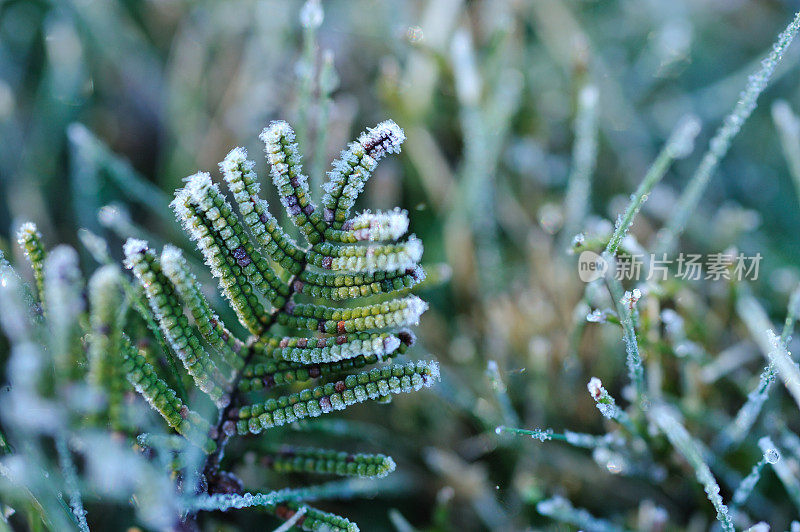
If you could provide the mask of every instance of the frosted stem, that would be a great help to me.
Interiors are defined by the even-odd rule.
[[[723,502],[720,492],[720,488],[709,467],[703,459],[701,447],[691,436],[677,418],[675,413],[666,405],[661,404],[653,407],[650,411],[650,420],[656,424],[665,435],[672,445],[689,463],[695,471],[696,478],[703,487],[709,500],[717,512],[717,519],[725,532],[733,532],[734,528],[728,508]]]
[[[778,131],[780,141],[784,155],[787,161],[788,166],[798,198],[800,204],[800,119],[795,115],[790,106],[785,100],[779,100],[774,103],[771,110],[773,120]]]
[[[703,193],[719,163],[726,155],[732,141],[755,109],[758,97],[766,87],[775,69],[800,28],[800,12],[798,12],[792,21],[778,37],[769,54],[762,62],[761,68],[749,77],[748,83],[740,95],[739,100],[711,140],[708,149],[677,204],[675,213],[660,234],[655,247],[657,254],[666,253],[672,250],[677,238],[684,230],[690,216],[696,209]]]
[[[579,433],[566,430],[562,433],[557,433],[550,429],[526,429],[504,426],[502,425],[495,428],[496,434],[506,433],[523,436],[529,436],[533,439],[538,440],[542,442],[550,440],[561,441],[578,448],[591,449],[607,446],[614,435],[610,433],[598,436],[585,433]]]
[[[226,494],[202,494],[188,502],[191,510],[224,511],[259,506],[267,506],[290,501],[310,501],[322,499],[345,499],[371,492],[374,488],[373,481],[361,479],[349,479],[344,481],[333,481],[322,484],[293,489],[289,488],[264,493]]]
[[[586,530],[596,532],[621,532],[623,529],[605,520],[597,518],[590,514],[587,510],[573,507],[569,500],[559,496],[549,499],[543,500],[538,503],[536,508],[539,513],[550,518],[563,523],[567,523],[575,526],[582,530]]]
[[[507,433],[511,434],[528,436],[541,442],[549,440],[554,440],[567,441],[566,435],[554,433],[552,429],[541,429],[537,428],[533,429],[526,429],[503,426],[502,425],[495,428],[496,434]]]
[[[623,338],[626,350],[626,361],[630,378],[635,388],[638,397],[641,402],[644,398],[644,372],[632,315],[633,305],[624,304],[623,300],[628,293],[623,294],[622,284],[614,276],[610,267],[609,271],[604,278],[619,317],[623,332]],[[613,263],[613,257],[604,253],[603,257],[609,264]]]
[[[612,256],[615,256],[621,242],[626,235],[633,223],[634,218],[648,198],[649,194],[657,183],[662,179],[674,160],[688,156],[694,148],[694,140],[700,130],[700,121],[693,115],[687,115],[681,119],[663,148],[649,169],[636,191],[631,197],[631,201],[625,211],[617,219],[614,232],[606,247],[605,252]]]
[[[744,439],[760,413],[776,377],[776,369],[774,364],[770,361],[760,375],[758,383],[748,395],[747,400],[737,413],[733,421],[724,429],[715,443],[715,447],[723,452],[740,443]],[[737,307],[740,317],[752,331],[766,330],[770,326],[769,321],[764,312],[754,299],[750,298],[743,301]],[[794,324],[797,319],[797,312],[800,308],[800,288],[792,294],[780,341],[783,345],[786,346],[794,328]]]
[[[505,383],[502,378],[496,360],[489,360],[487,364],[486,374],[501,410],[505,422],[511,424],[517,424],[519,419],[514,409]]]
[[[81,495],[78,487],[77,472],[74,464],[71,459],[68,445],[63,437],[56,438],[56,448],[58,453],[60,466],[68,494],[70,506],[79,528],[83,532],[89,532],[86,516],[87,512],[84,508]]]
[[[635,436],[638,433],[630,418],[626,412],[616,405],[616,401],[607,391],[603,386],[601,380],[593,376],[586,387],[595,401],[598,409],[604,417],[615,421],[624,427]]]
[[[763,379],[759,385],[760,394],[766,394],[772,381],[775,377],[776,370],[783,380],[788,390],[800,407],[800,370],[797,365],[791,358],[786,346],[786,340],[773,332],[771,324],[764,311],[752,296],[747,295],[742,297],[737,303],[737,311],[745,323],[763,355],[768,359],[769,363],[762,374]]]
[[[762,458],[754,465],[750,473],[740,482],[733,495],[731,501],[731,514],[735,513],[735,508],[745,503],[749,497],[761,477],[762,470],[767,463],[773,464],[780,460],[780,454],[775,448],[767,447],[764,451]]]
[[[571,238],[579,231],[588,209],[592,175],[596,166],[597,150],[597,104],[599,97],[597,88],[592,85],[585,85],[579,94],[577,115],[575,121],[575,138],[572,154],[572,170],[568,179],[568,185],[565,201],[565,237]]]
[[[783,484],[787,492],[797,508],[800,508],[800,481],[797,476],[798,461],[791,457],[784,456],[770,463],[775,473]],[[775,452],[779,450],[769,437],[762,437],[759,441],[759,446],[765,454],[771,451]]]

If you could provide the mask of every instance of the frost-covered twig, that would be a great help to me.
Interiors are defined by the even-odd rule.
[[[593,85],[588,85],[582,88],[578,96],[578,107],[574,125],[575,133],[572,156],[572,167],[568,181],[567,191],[564,202],[565,208],[565,226],[564,233],[565,237],[570,239],[578,232],[588,209],[592,175],[596,165],[598,140],[597,111],[599,96],[597,87]]]
[[[737,302],[737,311],[744,321],[762,353],[770,361],[760,380],[759,387],[756,391],[757,397],[755,401],[764,401],[771,382],[775,379],[776,370],[784,381],[786,387],[800,407],[800,370],[795,362],[791,358],[786,346],[786,341],[783,337],[779,337],[773,332],[770,321],[754,297],[745,294]],[[795,309],[791,309],[787,321],[795,314]],[[793,296],[793,307],[799,300]],[[790,333],[791,329],[786,327],[787,334],[786,339]]]
[[[630,378],[640,402],[644,399],[645,390],[644,383],[644,372],[633,316],[636,304],[641,297],[641,292],[637,289],[623,293],[621,283],[608,271],[604,278],[615,306],[622,327],[626,353],[626,361]],[[604,253],[603,259],[609,260],[609,256]]]
[[[55,441],[61,470],[63,475],[71,509],[77,521],[79,529],[83,532],[90,532],[86,518],[87,513],[83,505],[82,499],[78,484],[77,472],[70,455],[70,451],[64,437],[58,437]]]
[[[601,380],[593,376],[587,385],[587,389],[594,400],[598,409],[604,417],[616,421],[633,434],[637,434],[636,429],[627,413],[616,405],[615,399],[611,396],[603,386]]]
[[[780,453],[779,449],[770,438],[765,436],[760,439],[758,443],[761,450],[765,453],[772,451],[778,452],[781,459],[773,462],[769,462],[772,468],[784,486],[796,507],[800,510],[800,480],[797,476],[798,462],[793,458],[785,455],[785,453]]]
[[[771,359],[760,375],[758,385],[747,395],[747,400],[737,413],[732,422],[723,430],[715,443],[715,447],[723,452],[742,441],[756,420],[767,398],[772,385],[776,378],[776,368]],[[744,296],[737,306],[740,317],[747,325],[754,336],[760,335],[759,331],[765,331],[770,325],[769,321],[760,305],[751,296]],[[794,324],[800,311],[800,289],[796,289],[791,296],[783,329],[779,340],[781,344],[787,345],[794,329]]]
[[[349,479],[342,481],[333,481],[322,484],[299,488],[288,488],[264,493],[226,494],[205,494],[197,496],[188,503],[189,507],[194,510],[223,511],[259,506],[267,506],[289,501],[312,501],[322,499],[343,499],[370,492],[375,489],[372,482],[359,479]]]
[[[791,108],[790,104],[784,100],[777,100],[772,107],[772,117],[778,131],[781,146],[788,165],[790,175],[793,181],[795,191],[800,202],[800,121]]]
[[[730,512],[735,515],[736,508],[746,502],[761,477],[762,470],[767,463],[774,464],[780,459],[780,453],[774,448],[767,448],[763,453],[762,457],[753,467],[750,473],[738,485],[731,499]]]
[[[619,215],[616,221],[614,232],[605,249],[605,253],[611,256],[615,256],[620,244],[630,228],[636,215],[647,200],[649,194],[657,183],[662,179],[674,160],[686,157],[693,151],[695,138],[700,130],[700,121],[695,115],[687,115],[681,119],[648,171],[636,191],[631,196],[631,201],[623,214]]]
[[[510,427],[501,425],[501,426],[496,427],[495,432],[497,434],[505,433],[528,436],[541,442],[554,439],[556,440],[567,441],[566,435],[556,433],[551,429],[526,429]]]
[[[613,524],[608,521],[594,517],[587,510],[579,508],[575,508],[568,500],[561,496],[557,496],[539,502],[536,507],[537,511],[541,514],[557,521],[573,525],[582,530],[593,532],[622,532],[624,529]]]
[[[719,163],[726,155],[732,141],[754,110],[759,96],[767,86],[775,69],[800,28],[800,12],[798,12],[784,31],[779,35],[768,56],[763,60],[760,70],[751,75],[734,108],[724,121],[710,142],[709,148],[680,198],[673,215],[664,229],[660,232],[655,248],[657,255],[671,251],[679,235],[683,232],[690,216],[695,210],[708,183]]]
[[[663,404],[656,404],[648,412],[650,420],[657,425],[677,451],[687,460],[694,470],[697,479],[703,487],[709,500],[717,512],[716,517],[725,532],[733,532],[734,528],[730,513],[720,494],[720,488],[709,467],[703,459],[700,447],[677,418],[677,414],[669,407]]]

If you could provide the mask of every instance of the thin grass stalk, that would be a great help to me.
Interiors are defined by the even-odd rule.
[[[657,255],[672,252],[678,237],[682,234],[691,215],[697,208],[703,193],[720,162],[726,155],[732,142],[756,107],[758,97],[763,92],[785,52],[800,28],[800,12],[798,12],[784,31],[780,34],[771,51],[763,61],[760,69],[750,77],[747,84],[733,110],[725,119],[710,142],[708,149],[677,203],[674,214],[657,238],[655,248]]]

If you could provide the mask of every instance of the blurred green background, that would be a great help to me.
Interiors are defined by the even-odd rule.
[[[412,230],[425,242],[425,264],[448,263],[450,281],[422,292],[433,308],[422,318],[418,351],[440,359],[445,379],[434,392],[359,409],[342,430],[365,447],[394,455],[403,479],[390,494],[333,508],[358,521],[364,530],[403,528],[518,530],[554,526],[535,512],[536,501],[559,492],[599,515],[637,515],[645,498],[668,509],[676,527],[706,528],[714,515],[691,478],[664,483],[614,476],[577,449],[495,436],[496,424],[602,432],[603,424],[584,385],[595,374],[617,395],[625,382],[624,352],[615,326],[594,327],[575,339],[573,314],[583,287],[566,249],[573,235],[562,230],[564,195],[571,167],[578,93],[590,84],[598,90],[598,157],[590,194],[591,216],[578,231],[613,221],[680,117],[693,112],[703,123],[694,154],[676,164],[650,198],[633,229],[640,242],[647,242],[671,212],[674,199],[695,169],[709,139],[799,4],[774,0],[548,0],[326,1],[320,28],[301,16],[302,1],[7,0],[0,2],[0,248],[9,252],[13,230],[20,220],[35,220],[48,243],[78,243],[78,228],[87,228],[108,238],[115,257],[125,236],[145,234],[156,242],[186,242],[166,205],[183,178],[199,170],[213,171],[231,147],[241,145],[259,155],[258,133],[273,118],[297,126],[312,183],[320,183],[331,159],[363,128],[392,117],[409,137],[401,154],[382,163],[360,202],[363,208],[405,207],[411,212]],[[764,256],[755,290],[778,320],[799,277],[798,200],[770,107],[778,99],[800,109],[797,72],[800,46],[790,47],[760,105],[733,144],[692,219],[681,250],[710,253],[733,247]],[[737,342],[724,285],[702,283],[683,287],[697,322],[686,327],[707,352],[714,353]],[[703,405],[708,396],[702,387],[687,399],[689,412],[732,415],[743,399],[736,392]],[[755,359],[740,378],[724,385],[740,391],[764,363]],[[770,508],[776,523],[787,523],[792,509],[780,499]],[[739,469],[746,474],[752,456],[743,456]],[[487,362],[496,360],[498,372],[487,371]],[[85,270],[96,267],[86,253]]]

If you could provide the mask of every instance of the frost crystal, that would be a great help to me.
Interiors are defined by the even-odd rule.
[[[640,289],[636,288],[631,291],[626,291],[620,301],[621,304],[632,310],[637,302],[639,301],[642,295]]]
[[[299,17],[301,25],[305,28],[310,29],[315,29],[320,27],[324,18],[324,12],[320,0],[307,0],[301,9]]]
[[[768,464],[776,464],[780,459],[780,454],[778,450],[774,448],[768,448],[764,453],[764,458]]]
[[[621,422],[627,422],[627,415],[616,405],[615,400],[607,391],[603,386],[601,380],[593,376],[588,383],[587,388],[590,394],[595,401],[598,409],[604,417]]]
[[[595,309],[586,315],[586,321],[594,323],[604,323],[607,321],[608,311],[606,310]]]

